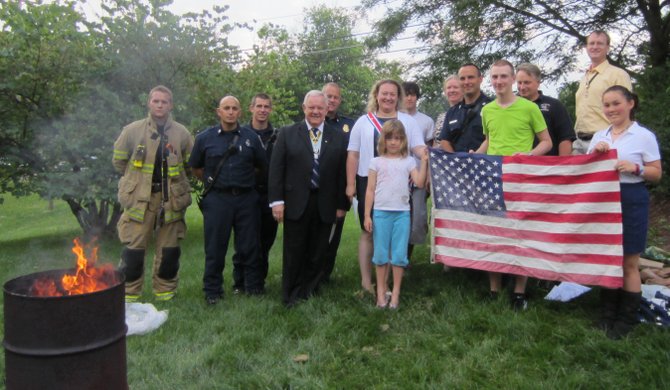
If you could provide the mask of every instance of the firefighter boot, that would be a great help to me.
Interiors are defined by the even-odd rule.
[[[125,275],[125,286],[126,302],[133,302],[138,300],[142,291],[144,267],[144,262],[145,250],[141,249],[132,249],[125,247],[122,252],[121,257],[121,264],[119,270]]]
[[[157,271],[155,271],[153,283],[156,299],[164,301],[170,300],[174,297],[178,282],[178,273],[180,265],[179,261],[181,252],[180,247],[172,247],[170,248],[162,248],[161,257],[159,262]]]

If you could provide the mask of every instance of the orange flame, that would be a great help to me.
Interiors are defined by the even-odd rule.
[[[59,284],[56,280],[44,278],[37,280],[33,283],[32,290],[34,296],[59,296],[84,294],[106,289],[117,283],[111,264],[105,264],[101,267],[96,267],[98,246],[93,246],[90,250],[90,259],[87,259],[85,253],[87,247],[95,244],[95,239],[86,247],[78,238],[74,238],[72,251],[77,257],[76,271],[74,275],[65,274],[62,278]]]

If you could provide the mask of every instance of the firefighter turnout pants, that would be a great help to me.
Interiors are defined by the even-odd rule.
[[[143,223],[133,220],[124,212],[119,221],[117,228],[120,241],[125,245],[121,255],[120,270],[125,274],[125,294],[130,295],[141,295],[144,279],[144,264],[145,254],[150,240],[155,238],[155,249],[152,284],[154,293],[172,292],[177,290],[180,253],[179,242],[185,235],[186,227],[183,219],[159,226],[159,230],[155,230],[156,220],[159,216],[162,192],[152,194],[144,216]]]

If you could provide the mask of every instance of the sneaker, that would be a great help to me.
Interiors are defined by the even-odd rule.
[[[514,293],[512,296],[512,307],[514,311],[522,311],[526,310],[528,306],[528,302],[526,294],[520,293]]]
[[[235,287],[233,289],[233,293],[234,295],[238,295],[242,293],[243,290],[241,288]]]
[[[138,301],[140,297],[140,295],[136,295],[126,294],[125,297],[125,302],[128,303],[134,303]]]
[[[176,294],[174,291],[166,291],[168,292],[163,292],[155,293],[155,296],[156,300],[161,301],[168,301],[174,298]]]

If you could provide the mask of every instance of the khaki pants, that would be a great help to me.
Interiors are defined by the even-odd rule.
[[[157,216],[160,209],[161,199],[161,192],[151,194],[149,203],[142,223],[130,219],[124,211],[119,221],[117,228],[120,241],[129,249],[146,250],[150,239],[155,238],[155,254],[153,264],[153,293],[175,291],[178,284],[178,275],[171,279],[162,279],[158,275],[162,259],[162,248],[173,248],[179,246],[179,240],[185,237],[186,226],[183,220],[176,221],[162,226],[156,231],[154,231]],[[144,280],[143,276],[136,280],[125,284],[126,294],[133,295],[141,294]]]

